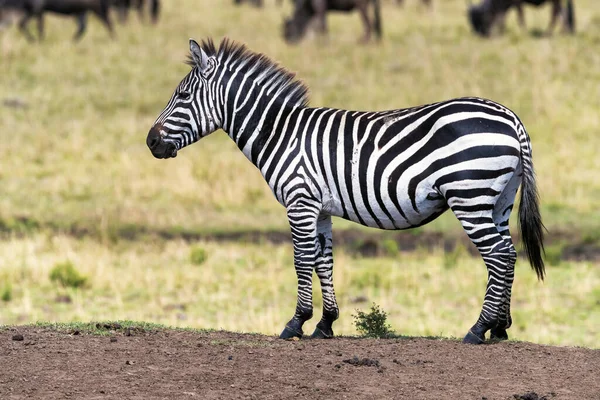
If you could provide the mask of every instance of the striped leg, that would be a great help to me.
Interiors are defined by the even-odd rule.
[[[505,249],[509,254],[505,276],[504,285],[504,291],[501,302],[497,326],[491,329],[491,335],[490,339],[495,340],[508,340],[508,335],[506,331],[512,324],[512,319],[510,313],[510,306],[512,285],[514,280],[514,268],[517,258],[517,254],[507,229],[501,233],[504,239]],[[507,236],[504,235],[505,232]]]
[[[332,324],[339,317],[339,311],[335,295],[333,283],[333,266],[332,229],[331,218],[328,214],[327,216],[320,216],[317,222],[317,242],[319,249],[317,257],[315,269],[320,281],[323,301],[323,315],[314,332],[312,338],[333,338]]]
[[[509,218],[513,207],[516,194],[522,178],[522,173],[520,171],[514,174],[505,188],[500,195],[494,209],[493,216],[494,222],[498,230],[504,241],[509,256],[505,278],[505,293],[504,291],[497,327],[491,329],[491,339],[502,340],[509,339],[506,330],[511,326],[512,322],[510,312],[510,306],[512,285],[514,280],[514,269],[517,257],[517,253],[514,247],[509,230]]]
[[[317,219],[320,211],[315,204],[311,204],[308,202],[298,201],[292,206],[288,207],[287,214],[291,229],[294,252],[294,264],[296,271],[298,283],[298,294],[296,310],[294,316],[287,324],[279,338],[285,339],[296,337],[301,338],[303,334],[302,327],[305,321],[311,318],[313,314],[312,293],[312,276],[314,265],[320,251],[317,247]]]
[[[464,338],[463,343],[479,344],[485,342],[485,335],[487,331],[497,327],[500,317],[503,313],[501,309],[504,304],[506,289],[505,283],[510,256],[510,252],[494,223],[491,211],[487,212],[465,213],[455,211],[470,239],[475,244],[483,258],[488,270],[488,281],[482,309],[479,319]]]

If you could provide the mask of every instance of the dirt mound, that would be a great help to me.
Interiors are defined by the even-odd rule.
[[[0,332],[0,398],[85,398],[102,399],[106,398],[293,399],[303,398],[344,399],[538,399],[600,399],[600,350],[547,346],[512,342],[478,346],[464,345],[457,341],[420,338],[400,339],[379,339],[338,338],[331,340],[283,341],[269,336],[223,332],[199,332],[126,328],[108,325],[99,325],[107,336],[94,336],[81,331],[62,332],[32,327],[11,328]],[[13,340],[14,335],[22,335],[22,340]]]

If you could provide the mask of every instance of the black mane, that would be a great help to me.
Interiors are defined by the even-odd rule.
[[[227,38],[223,38],[217,49],[212,39],[208,38],[202,41],[200,46],[208,56],[215,56],[219,62],[221,66],[226,62],[237,61],[243,61],[247,62],[239,69],[244,73],[250,73],[259,83],[266,82],[270,87],[269,92],[275,94],[279,97],[284,98],[290,96],[288,101],[292,104],[298,106],[303,107],[308,105],[308,89],[304,83],[296,79],[295,74],[278,65],[275,61],[269,59],[266,55],[249,50],[243,43],[238,43]],[[196,67],[197,65],[190,53],[186,63],[192,67]]]

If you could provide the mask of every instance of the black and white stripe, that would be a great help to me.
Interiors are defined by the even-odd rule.
[[[511,325],[510,300],[516,254],[509,231],[508,220],[518,188],[522,186],[520,221],[523,240],[532,265],[541,279],[544,274],[542,225],[539,211],[529,138],[519,118],[503,105],[480,98],[461,98],[407,109],[367,112],[308,107],[305,87],[288,72],[263,56],[225,39],[217,50],[211,40],[198,44],[191,40],[191,69],[148,134],[148,144],[156,158],[173,157],[178,150],[221,127],[233,139],[245,155],[261,172],[279,202],[286,207],[294,246],[294,261],[298,279],[298,299],[295,315],[287,324],[281,337],[302,336],[302,324],[312,316],[312,270],[316,271],[322,288],[324,314],[313,337],[333,337],[332,324],[338,315],[332,276],[333,269],[331,216],[338,216],[367,226],[385,229],[408,229],[428,223],[450,208],[481,253],[489,272],[488,284],[480,318],[465,337],[465,342],[480,343],[489,329],[496,338],[507,338],[506,329]]]

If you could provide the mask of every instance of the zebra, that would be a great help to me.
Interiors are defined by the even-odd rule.
[[[450,208],[482,256],[488,271],[487,287],[480,316],[462,342],[475,344],[484,343],[487,330],[493,340],[508,339],[506,330],[511,326],[510,299],[517,255],[509,230],[509,218],[517,191],[521,185],[519,219],[522,240],[531,265],[540,280],[544,278],[543,244],[544,228],[542,223],[533,165],[530,138],[516,113],[495,102],[477,97],[455,99],[404,109],[370,112],[308,106],[307,87],[291,73],[262,54],[251,51],[243,44],[224,38],[217,48],[210,38],[199,43],[190,38],[190,53],[187,62],[191,67],[148,132],[146,143],[154,157],[164,159],[176,157],[178,151],[219,129],[225,131],[243,153],[260,171],[278,202],[286,208],[291,233],[297,282],[297,301],[294,315],[279,336],[284,339],[303,337],[303,324],[313,316],[312,275],[314,269],[320,282],[323,301],[323,312],[312,338],[330,338],[334,336],[332,325],[339,315],[333,282],[332,215],[372,227],[391,230],[412,228],[427,224]]]

